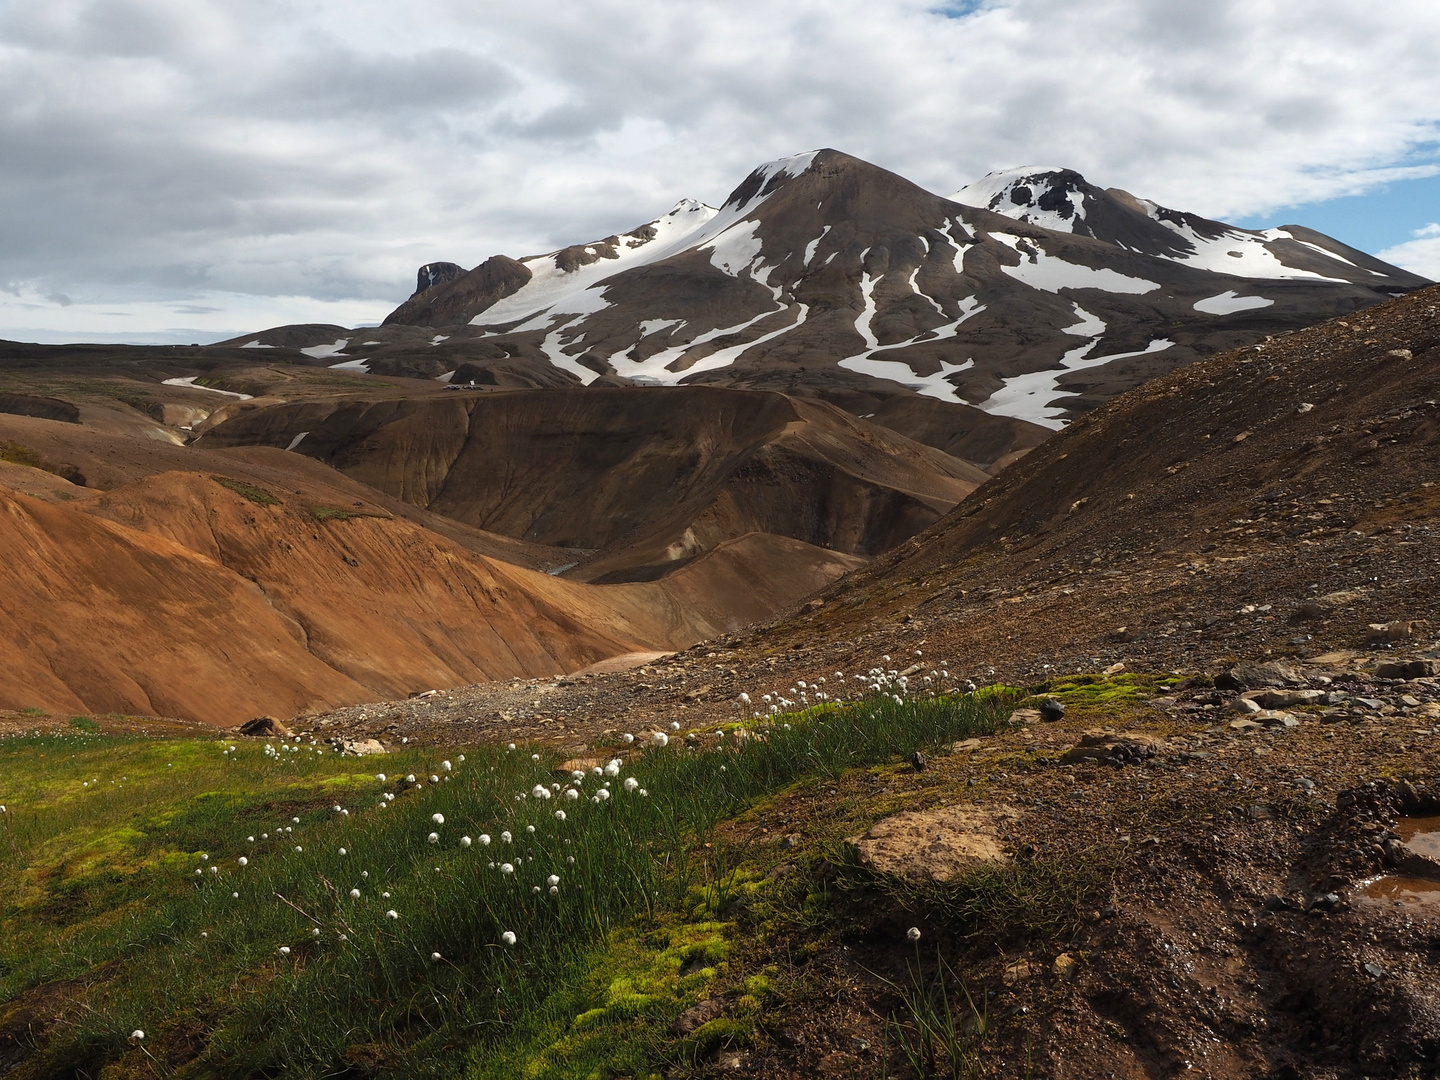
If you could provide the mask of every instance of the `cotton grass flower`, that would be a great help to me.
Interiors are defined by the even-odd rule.
[[[361,894],[360,890],[357,888],[353,888],[349,891],[349,895],[352,899],[356,899],[360,898]]]
[[[141,1042],[145,1039],[145,1032],[141,1029],[135,1029],[130,1033],[129,1040],[132,1044],[137,1044]]]
[[[432,822],[438,825],[443,825],[445,821],[444,815],[438,812],[432,815]]]
[[[510,875],[514,873],[514,865],[508,862],[505,862],[500,865],[500,870],[502,874]]]
[[[578,790],[574,788],[569,788],[565,790],[564,794],[567,799],[576,800],[581,796]]]
[[[624,781],[623,786],[627,792],[633,792],[638,788],[639,784],[638,780],[634,777],[627,777]]]
[[[398,912],[394,909],[390,909],[385,912],[387,918],[394,920],[398,920],[399,916]]]
[[[443,760],[441,763],[442,770],[446,772],[451,772],[453,768],[451,761],[447,760]]]
[[[431,962],[440,962],[442,958],[441,954],[438,952],[431,952]]]
[[[565,810],[555,810],[554,815],[557,820],[562,822],[566,820],[567,816]]]
[[[289,956],[292,950],[287,946],[280,946],[278,952],[283,956]]]
[[[621,736],[623,742],[627,744],[632,744],[636,737],[630,733],[626,733]]]
[[[509,931],[504,931],[501,936],[501,941],[508,946],[512,946],[516,944],[517,938],[513,932]]]
[[[343,847],[338,849],[338,854],[343,857],[347,855],[348,853],[347,849]]]
[[[478,839],[479,843],[483,846],[489,846],[491,843],[491,838],[489,834],[481,834]]]
[[[248,865],[248,857],[242,856],[237,859],[237,864],[242,867]]]
[[[503,831],[500,835],[501,841],[505,843],[511,843],[513,840],[512,834],[508,831]]]
[[[907,937],[910,942],[915,943],[919,941],[922,935],[920,929],[912,926],[907,932]]]
[[[428,842],[434,844],[439,842],[439,834],[435,832],[430,832],[427,837]]]
[[[668,735],[660,731],[656,731],[653,735],[651,741],[654,746],[658,748],[663,748],[667,746],[669,741]]]
[[[680,724],[676,721],[672,721],[669,728],[673,731],[680,731]]]
[[[618,777],[623,763],[620,759],[611,759],[604,768],[604,774],[609,777]]]
[[[537,784],[531,791],[532,797],[539,799],[549,799],[553,796],[549,788],[542,784]]]
[[[465,848],[469,848],[472,844],[472,839],[467,835],[460,838],[460,845]]]
[[[557,886],[560,882],[560,878],[556,875],[551,874],[547,879],[545,883],[549,886]]]

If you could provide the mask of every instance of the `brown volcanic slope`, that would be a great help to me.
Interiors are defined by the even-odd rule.
[[[936,519],[988,477],[969,464],[852,417],[829,405],[772,394],[697,387],[456,394],[410,402],[361,400],[290,404],[245,413],[207,432],[199,446],[291,445],[304,433],[296,448],[379,490],[474,526],[536,543],[595,551],[571,576],[606,581],[652,579],[724,541],[754,532],[774,534],[853,555],[868,556],[890,548]]]
[[[742,637],[747,646],[769,654],[795,648],[797,674],[811,669],[819,655],[867,661],[917,645],[970,673],[993,668],[1012,676],[1129,660],[1131,664],[1200,667],[1232,655],[1310,655],[1332,648],[1364,648],[1368,624],[1416,620],[1414,648],[1440,636],[1440,287],[1432,287],[1351,316],[1197,363],[1116,399],[1048,441],[929,529],[823,593],[825,607]]]
[[[9,569],[0,590],[4,638],[0,707],[171,715],[228,725],[265,711],[287,715],[361,701],[399,697],[417,689],[570,671],[622,653],[674,649],[771,613],[775,596],[802,597],[860,562],[773,537],[745,537],[710,553],[663,583],[600,587],[571,582],[480,556],[384,511],[322,507],[209,473],[165,472],[65,506],[0,487],[6,522],[0,554]],[[777,565],[769,580],[755,580],[752,563]]]

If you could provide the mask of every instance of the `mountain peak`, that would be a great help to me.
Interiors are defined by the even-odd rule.
[[[952,195],[952,201],[987,210],[1043,227],[1063,231],[1078,231],[1073,225],[1085,219],[1087,198],[1104,194],[1075,170],[1046,166],[1023,166],[990,173]]]

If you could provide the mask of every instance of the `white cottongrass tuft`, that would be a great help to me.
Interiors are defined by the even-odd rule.
[[[390,909],[385,912],[387,918],[394,920],[398,920],[399,916],[398,912],[394,909]]]
[[[145,1038],[145,1032],[141,1029],[136,1029],[130,1033],[129,1039],[133,1043],[137,1043],[143,1041]]]
[[[287,946],[281,946],[278,951],[281,955],[286,956],[290,955],[291,949]]]
[[[237,864],[242,867],[248,865],[248,857],[242,856],[237,859]]]
[[[439,839],[439,834],[435,832],[428,833],[427,841],[433,844],[438,843]]]
[[[500,838],[503,843],[510,843],[513,839],[512,834],[508,831],[502,831]]]
[[[509,931],[504,931],[501,936],[501,941],[508,946],[512,946],[516,944],[517,938],[513,932]]]
[[[627,744],[632,744],[636,737],[630,733],[626,733],[621,736],[623,742]]]
[[[453,769],[452,763],[448,760],[443,760],[441,764],[442,771],[449,772]]]
[[[489,834],[481,834],[478,839],[480,844],[483,846],[489,846],[491,843],[491,838]]]
[[[917,927],[911,927],[907,932],[907,937],[909,941],[913,943],[919,941],[922,935],[920,929]]]
[[[669,728],[673,731],[680,731],[680,726],[679,722],[672,721]]]
[[[565,790],[564,794],[567,799],[574,800],[578,799],[580,794],[579,791],[574,788],[569,788]]]
[[[562,822],[566,820],[567,816],[565,810],[556,810],[554,815],[557,820]]]
[[[432,815],[432,821],[436,824],[444,824],[445,819],[443,814],[438,812]]]
[[[353,899],[358,899],[361,895],[361,891],[357,888],[352,888],[349,892],[349,896]]]
[[[540,755],[537,753],[531,755],[532,761],[536,762],[540,762]]]
[[[633,792],[638,788],[639,784],[638,780],[634,777],[627,777],[623,783],[625,790]]]
[[[611,759],[604,768],[604,774],[609,777],[618,777],[623,763],[620,759]]]
[[[347,849],[343,847],[338,849],[338,854],[341,856],[346,856],[348,853]]]
[[[439,952],[431,952],[431,958],[432,962],[437,962],[441,961],[442,957]]]
[[[467,848],[472,845],[472,839],[467,835],[461,837],[460,842],[461,846]]]
[[[556,875],[551,874],[547,879],[546,884],[550,886],[557,886],[561,879]]]
[[[539,799],[548,799],[553,796],[549,788],[542,784],[537,784],[531,791],[532,797]]]
[[[651,741],[653,745],[660,748],[665,748],[668,744],[669,739],[665,732],[657,731],[653,734]]]
[[[382,773],[377,773],[375,779],[378,781],[383,783],[387,780],[386,774]]]
[[[526,830],[527,834],[534,834],[536,830],[534,825],[527,825]]]
[[[504,874],[514,874],[514,865],[508,862],[505,862],[500,865],[500,871]]]

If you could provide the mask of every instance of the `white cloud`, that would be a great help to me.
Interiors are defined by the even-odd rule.
[[[1421,275],[1433,281],[1440,281],[1440,223],[1431,223],[1414,231],[1415,240],[1396,245],[1378,253],[1380,258]]]
[[[1226,219],[1369,189],[1391,180],[1435,173],[1440,114],[1440,5],[1419,0],[1357,6],[1347,0],[988,0],[951,19],[926,0],[587,0],[497,4],[490,0],[434,0],[420,9],[374,0],[50,0],[0,10],[0,278],[29,295],[71,297],[63,317],[115,309],[152,319],[160,302],[211,307],[247,295],[229,325],[289,319],[294,296],[315,298],[314,320],[336,302],[384,312],[410,292],[415,265],[441,257],[472,265],[498,250],[520,256],[634,226],[688,195],[716,202],[762,159],[830,145],[891,168],[937,192],[949,192],[992,168],[1048,159],[1170,205]]]

